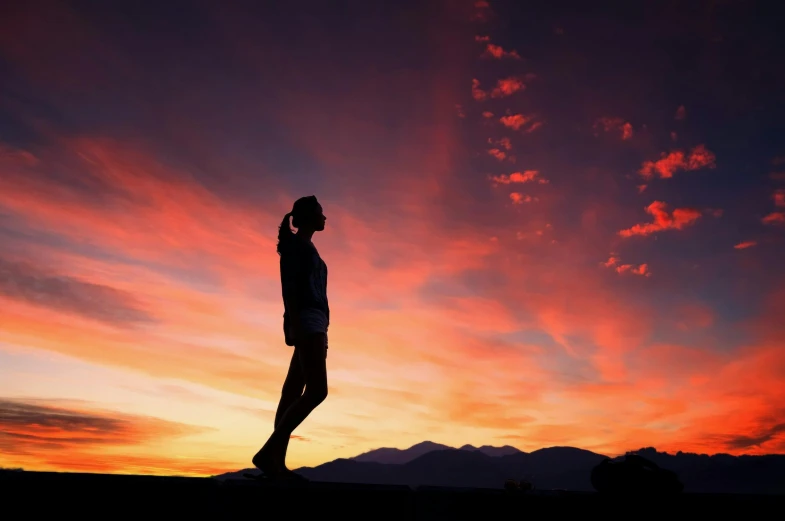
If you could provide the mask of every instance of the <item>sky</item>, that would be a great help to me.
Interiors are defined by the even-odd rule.
[[[301,195],[317,195],[328,224],[313,240],[329,269],[329,398],[294,432],[288,466],[311,466],[384,446],[403,448],[425,440],[453,445],[511,445],[526,451],[565,444],[612,456],[647,446],[670,452],[750,454],[785,453],[785,69],[785,40],[771,3],[721,1],[521,3],[510,0],[285,3],[178,1],[158,2],[6,2],[0,9],[0,466],[38,470],[157,474],[208,475],[245,467],[271,432],[274,412],[292,352],[284,343],[276,235],[281,218]]]

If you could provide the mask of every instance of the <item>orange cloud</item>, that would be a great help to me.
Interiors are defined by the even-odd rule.
[[[51,469],[108,473],[130,472],[141,474],[163,474],[175,472],[185,475],[201,475],[232,469],[232,463],[222,464],[213,460],[191,461],[165,457],[142,457],[129,455],[128,452],[163,440],[206,432],[210,429],[150,417],[58,405],[40,401],[0,398],[0,451],[5,459],[28,470]],[[119,455],[114,451],[124,448],[126,455]]]
[[[489,43],[488,42],[485,52],[483,53],[483,57],[488,57],[496,59],[501,59],[505,58],[516,59],[520,60],[521,58],[516,50],[506,51],[500,46]]]
[[[502,184],[506,185],[508,184],[532,182],[538,179],[540,173],[536,170],[527,170],[523,172],[515,172],[509,175],[505,174],[490,177],[494,184]]]
[[[734,246],[735,249],[746,249],[757,245],[757,241],[744,241],[740,243],[739,243]]]
[[[654,161],[648,161],[644,162],[639,172],[642,177],[650,180],[656,173],[661,178],[669,178],[673,177],[674,173],[680,170],[690,171],[699,169],[704,167],[715,168],[715,155],[711,152],[703,145],[698,145],[687,155],[682,151],[674,151],[666,155],[665,153],[661,154],[661,159]]]
[[[689,208],[678,208],[668,212],[666,203],[659,201],[655,201],[645,208],[646,212],[654,217],[654,221],[650,223],[637,224],[630,228],[618,232],[621,237],[630,237],[636,235],[646,236],[661,231],[672,229],[680,230],[687,226],[692,224],[701,216],[701,212],[695,209]]]
[[[492,98],[499,98],[506,97],[526,88],[526,86],[520,78],[513,76],[498,80],[496,87],[492,90],[490,94]]]
[[[785,212],[773,212],[762,218],[762,223],[769,225],[777,225],[785,223]]]

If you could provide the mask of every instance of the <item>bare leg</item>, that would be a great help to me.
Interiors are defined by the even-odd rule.
[[[299,355],[295,349],[293,353],[286,379],[283,385],[281,396],[276,412],[274,423],[274,429],[278,427],[282,418],[286,412],[296,400],[302,396],[305,385],[305,379],[299,359]],[[289,438],[286,438],[283,443],[282,453],[280,463],[285,470],[285,460],[289,442]]]
[[[322,333],[310,335],[301,345],[295,346],[295,353],[298,357],[305,381],[305,392],[293,402],[278,420],[273,433],[254,458],[254,464],[267,473],[279,473],[284,472],[284,457],[289,438],[294,429],[327,397],[326,353],[326,335]]]

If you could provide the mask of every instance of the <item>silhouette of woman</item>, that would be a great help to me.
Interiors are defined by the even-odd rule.
[[[278,479],[307,479],[285,467],[286,454],[290,437],[294,429],[302,423],[312,410],[325,400],[328,391],[326,370],[327,342],[327,331],[329,323],[329,307],[326,293],[327,281],[327,268],[311,240],[315,232],[324,230],[326,218],[322,208],[315,196],[306,196],[295,201],[292,211],[284,217],[279,229],[277,250],[280,256],[280,266],[282,293],[284,304],[284,332],[286,345],[295,346],[275,417],[274,430],[268,440],[252,459],[253,464],[268,477]],[[290,216],[297,233],[292,233],[289,222]]]

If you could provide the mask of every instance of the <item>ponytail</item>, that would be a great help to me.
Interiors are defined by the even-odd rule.
[[[294,237],[294,233],[292,231],[289,220],[292,215],[291,211],[285,215],[279,227],[278,238],[277,251],[279,255],[282,253],[282,250],[289,241]]]

